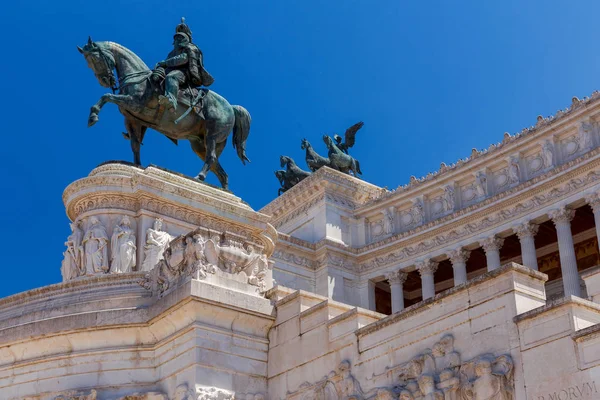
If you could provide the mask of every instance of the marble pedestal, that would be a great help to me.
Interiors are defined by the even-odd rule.
[[[248,399],[261,398],[267,391],[268,332],[275,320],[273,305],[263,294],[272,287],[272,266],[269,260],[277,239],[277,231],[268,223],[269,217],[255,211],[233,194],[153,166],[144,169],[122,163],[107,163],[96,168],[88,176],[69,185],[63,195],[68,217],[73,223],[62,268],[64,282],[0,299],[0,399],[161,400],[233,399],[234,395]]]

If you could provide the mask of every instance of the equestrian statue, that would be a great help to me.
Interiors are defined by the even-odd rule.
[[[125,137],[130,140],[135,164],[141,166],[140,149],[146,130],[151,128],[163,134],[176,144],[179,140],[188,139],[193,150],[205,163],[196,178],[203,181],[210,170],[215,173],[223,189],[228,189],[228,177],[218,160],[226,144],[229,134],[233,131],[232,143],[242,163],[249,162],[245,150],[250,128],[251,118],[247,110],[238,105],[230,105],[226,99],[207,88],[215,80],[204,68],[202,51],[192,42],[192,32],[183,19],[176,29],[172,50],[165,60],[158,62],[152,71],[133,51],[113,42],[94,42],[90,37],[86,44],[78,49],[102,86],[111,89],[113,93],[104,94],[91,109],[88,121],[89,128],[99,121],[98,113],[106,103],[115,103],[124,117],[127,131]]]
[[[328,149],[328,157],[330,161],[330,167],[339,171],[346,173],[351,173],[356,177],[362,174],[358,160],[355,159],[348,154],[348,149],[354,146],[356,134],[364,124],[363,122],[358,122],[346,130],[344,140],[339,135],[335,134],[333,140],[330,136],[324,135],[323,139]]]

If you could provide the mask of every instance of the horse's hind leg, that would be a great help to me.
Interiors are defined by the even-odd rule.
[[[196,178],[203,181],[206,179],[208,171],[212,169],[213,166],[218,159],[217,148],[217,141],[219,138],[223,142],[225,142],[231,128],[230,126],[225,126],[218,124],[214,121],[205,121],[206,125],[206,134],[204,137],[204,145],[206,149],[206,157],[204,166]]]
[[[220,183],[224,189],[228,190],[228,176],[218,161],[218,158],[224,149],[226,144],[226,141],[216,145],[216,155],[217,159],[211,167],[211,171],[216,175]],[[193,151],[204,161],[206,160],[206,148],[202,140],[198,139],[199,140],[189,140]]]
[[[222,167],[218,159],[220,155],[224,149],[227,141],[223,141],[225,142],[218,143],[216,147],[216,159],[214,163],[211,168],[212,172],[216,175],[220,182],[223,189],[228,190],[228,175]]]

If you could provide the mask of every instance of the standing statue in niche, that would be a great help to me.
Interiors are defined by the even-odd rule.
[[[70,224],[72,233],[69,236],[65,244],[67,248],[65,252],[61,270],[63,281],[67,281],[82,275],[85,271],[82,270],[83,262],[83,252],[82,243],[83,233],[79,226],[79,221],[76,221]]]
[[[163,253],[169,243],[174,238],[169,233],[162,231],[162,219],[158,218],[154,221],[153,228],[149,228],[147,231],[146,240],[146,244],[144,248],[144,260],[141,267],[141,271],[150,271],[157,265],[159,261],[163,259]]]
[[[115,227],[111,240],[111,266],[110,271],[114,273],[126,273],[132,271],[136,264],[136,239],[131,227],[131,223],[128,217],[124,216],[121,221],[120,224]]]
[[[108,272],[108,236],[104,227],[100,222],[97,217],[94,216],[90,218],[90,225],[84,236],[82,243],[85,251],[84,262],[85,274],[90,275]]]

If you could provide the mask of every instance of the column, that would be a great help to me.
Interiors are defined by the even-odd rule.
[[[539,229],[539,225],[533,224],[528,221],[513,228],[514,231],[517,235],[520,241],[522,256],[522,261],[523,265],[535,270],[538,270],[537,258],[534,238]]]
[[[430,259],[427,259],[416,263],[416,267],[419,272],[421,276],[422,284],[422,296],[423,300],[435,297],[434,273],[437,270],[438,264]]]
[[[570,223],[574,216],[575,211],[564,206],[560,208],[550,211],[548,214],[554,223],[557,231],[559,252],[564,290],[565,298],[571,295],[581,297],[579,272],[578,274],[577,263],[572,235]]]
[[[467,276],[466,263],[469,257],[470,257],[471,251],[464,249],[462,247],[451,251],[448,255],[453,267],[454,275],[454,285],[456,286],[467,282]]]
[[[487,268],[488,271],[492,271],[500,267],[500,256],[499,252],[505,240],[494,235],[490,237],[480,241],[480,243],[486,254]]]
[[[391,293],[391,297],[392,313],[400,312],[404,307],[403,284],[407,278],[407,273],[400,271],[395,271],[386,275],[390,285]]]
[[[600,195],[597,193],[593,193],[593,194],[586,196],[585,200],[591,207],[593,211],[595,223],[598,244],[600,245]]]

